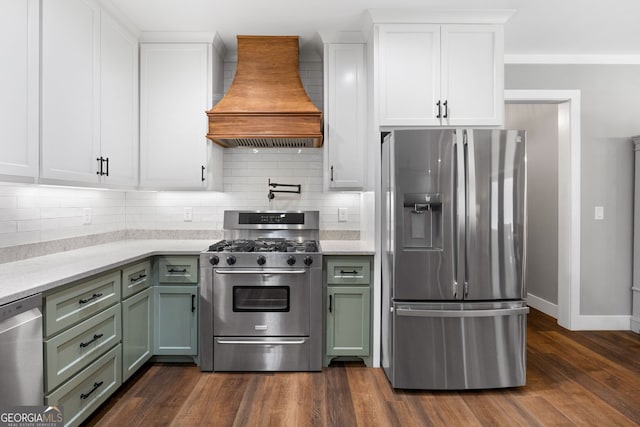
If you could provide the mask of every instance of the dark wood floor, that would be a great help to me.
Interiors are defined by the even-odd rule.
[[[86,424],[100,426],[153,426],[158,425],[193,426],[205,425],[224,426],[548,426],[570,425],[591,426],[625,426],[640,425],[640,336],[631,332],[570,332],[559,327],[554,319],[532,309],[528,319],[527,386],[515,389],[465,392],[424,392],[392,390],[381,369],[366,368],[356,364],[342,364],[324,369],[322,373],[201,373],[196,366],[152,364],[144,368],[122,387]]]

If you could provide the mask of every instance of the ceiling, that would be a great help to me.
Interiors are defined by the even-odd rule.
[[[591,0],[321,0],[106,0],[127,17],[140,31],[215,31],[220,35],[228,50],[232,52],[236,49],[235,35],[300,35],[302,51],[318,38],[318,32],[345,30],[360,30],[367,9],[380,8],[443,9],[514,9],[516,12],[505,26],[505,55],[640,55],[640,0],[612,0],[608,2]]]

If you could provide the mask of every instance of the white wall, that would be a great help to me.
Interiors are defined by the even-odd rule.
[[[631,137],[640,133],[640,65],[571,65],[507,64],[505,71],[505,89],[579,89],[581,93],[581,253],[580,314],[599,316],[629,315],[631,310],[633,210],[633,149]],[[605,218],[601,222],[594,219],[594,206],[604,206]]]

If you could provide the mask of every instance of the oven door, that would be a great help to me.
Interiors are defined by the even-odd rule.
[[[310,272],[304,269],[214,269],[213,280],[213,336],[309,336],[309,304]]]

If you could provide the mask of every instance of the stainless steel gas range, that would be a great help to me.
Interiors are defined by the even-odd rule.
[[[215,243],[202,253],[200,263],[202,283],[200,290],[200,366],[202,371],[320,371],[322,366],[322,256],[319,245],[319,211],[224,211],[224,240]]]

